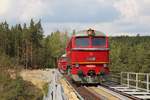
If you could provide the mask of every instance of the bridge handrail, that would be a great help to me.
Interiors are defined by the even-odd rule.
[[[123,73],[135,74],[145,75],[146,74],[150,75],[150,73],[142,73],[130,72],[120,72]]]
[[[48,87],[48,91],[47,96],[46,94],[43,98],[43,100],[68,100],[67,96],[64,94],[64,91],[61,85],[59,83],[58,85],[58,80],[62,77],[60,73],[59,74],[58,70],[54,69],[52,72],[52,77],[53,81],[52,79],[51,83],[49,83]]]
[[[121,72],[121,76],[120,74],[121,80],[121,84],[124,85],[128,86],[129,87],[133,87],[137,89],[143,90],[149,92],[150,92],[150,73],[142,73],[128,72]],[[134,78],[133,76],[131,80],[130,76],[134,75],[136,76]],[[135,82],[135,85],[131,84],[131,83]],[[140,85],[143,86],[145,87],[140,87]],[[141,80],[143,78],[146,80]],[[144,77],[139,77],[142,76]]]

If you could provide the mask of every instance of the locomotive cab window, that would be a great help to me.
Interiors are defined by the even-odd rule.
[[[95,37],[97,38],[92,38],[92,46],[105,46],[106,44],[106,38],[104,37]]]
[[[83,37],[78,37],[77,39],[76,37],[75,43],[77,47],[85,47],[89,46],[89,38],[87,37],[81,38]]]

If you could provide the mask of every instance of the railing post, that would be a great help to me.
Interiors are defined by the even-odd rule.
[[[56,100],[56,70],[54,70],[53,75],[53,100]]]
[[[138,89],[138,73],[136,73],[136,89]]]
[[[149,74],[147,74],[147,92],[149,92]]]
[[[123,73],[121,71],[121,77],[120,80],[121,78],[120,82],[122,86],[123,83],[123,76],[122,75]]]
[[[129,88],[129,73],[127,73],[127,84]]]

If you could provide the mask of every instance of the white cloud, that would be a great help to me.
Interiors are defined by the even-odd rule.
[[[50,7],[48,6],[51,6],[51,2],[53,1],[45,0],[0,0],[0,17],[2,17],[2,19],[7,20],[16,20],[16,22],[24,22],[30,20],[32,18],[37,18],[39,19],[43,17],[44,16],[53,14],[52,13],[52,11]]]
[[[90,27],[110,34],[114,33],[125,32],[150,32],[150,28],[149,24],[150,20],[150,0],[0,0],[0,21],[2,21],[7,20],[8,22],[13,24],[27,22],[32,18],[37,19],[42,19],[44,29],[46,33],[47,34],[58,29],[63,30],[69,30],[75,29],[79,30],[82,29],[86,29]]]
[[[132,23],[136,23],[138,22],[140,23],[144,22],[144,23],[148,21],[150,17],[150,10],[149,12],[150,6],[150,0],[114,0],[113,5],[116,9],[117,10],[120,12],[120,16],[118,22],[120,21],[122,24],[122,22],[125,23],[130,23],[128,22]]]
[[[117,29],[116,25],[113,25],[109,23],[46,23],[44,24],[43,25],[45,32],[46,36],[47,35],[51,34],[51,32],[59,30],[64,32],[67,31],[70,33],[75,29],[76,31],[83,30],[91,28],[95,30],[97,30],[103,32],[108,35],[117,35],[113,33],[118,32],[118,27]]]
[[[128,20],[132,20],[139,16],[139,7],[137,3],[137,0],[118,0],[120,1],[115,1],[114,3],[114,7],[121,13],[120,18]]]
[[[4,15],[8,10],[10,5],[9,0],[0,0],[0,16]]]
[[[138,14],[138,9],[137,2],[134,0],[122,0],[124,1],[120,1],[117,3],[116,1],[115,7],[119,10],[120,10],[122,17],[128,18],[132,18],[137,16]]]
[[[50,2],[41,0],[25,0],[22,2],[21,3],[22,8],[21,6],[22,9],[20,11],[20,18],[19,16],[20,20],[27,20],[33,17],[34,18],[42,18],[42,16],[46,16],[47,15],[52,14],[51,8],[48,6],[52,6],[50,4]]]

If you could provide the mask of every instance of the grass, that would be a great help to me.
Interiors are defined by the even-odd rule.
[[[45,95],[49,94],[48,93],[48,85],[50,84],[46,83],[43,85],[43,90]]]

